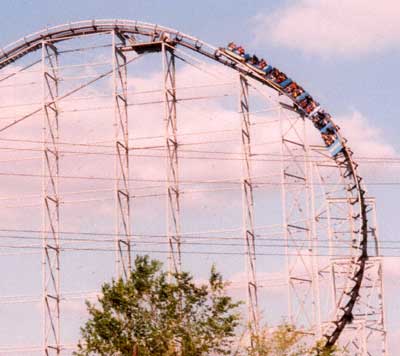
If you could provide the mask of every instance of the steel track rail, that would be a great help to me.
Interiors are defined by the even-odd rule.
[[[278,85],[244,63],[233,58],[224,51],[194,37],[166,27],[137,21],[114,20],[94,20],[74,22],[53,27],[28,35],[0,49],[0,70],[13,63],[26,55],[39,49],[44,41],[54,43],[85,35],[107,33],[116,31],[123,35],[138,35],[147,37],[151,41],[167,41],[175,46],[181,46],[187,48],[244,74],[286,96],[293,102],[292,110],[296,111],[305,118],[311,119],[311,115],[306,114],[300,110],[297,103]],[[362,179],[357,172],[357,166],[352,157],[353,153],[347,145],[347,141],[341,134],[337,128],[337,135],[343,148],[333,159],[342,172],[346,182],[348,192],[352,197],[352,203],[355,207],[357,212],[352,218],[358,227],[354,232],[358,235],[358,239],[352,246],[354,253],[351,261],[352,271],[348,278],[348,288],[343,293],[342,303],[335,312],[334,320],[329,323],[324,332],[324,344],[326,349],[331,348],[337,341],[347,324],[351,323],[353,318],[352,311],[358,298],[364,274],[365,264],[368,259],[367,248],[368,237],[367,218],[367,205],[365,199],[365,191],[362,186]]]

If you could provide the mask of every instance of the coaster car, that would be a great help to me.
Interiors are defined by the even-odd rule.
[[[337,129],[329,119],[330,115],[320,110],[319,104],[301,87],[286,76],[286,74],[271,66],[263,59],[259,60],[257,56],[246,53],[243,47],[232,42],[225,48],[219,50],[232,58],[245,64],[257,73],[265,77],[276,84],[276,88],[290,97],[296,102],[298,109],[306,114],[311,119],[315,126],[320,132],[326,146],[332,157],[334,157],[343,150],[343,145],[337,134]]]
[[[279,84],[282,88],[286,88],[288,86],[292,83],[292,80],[289,78],[287,78],[287,79],[280,83]]]
[[[298,103],[304,100],[305,98],[311,96],[307,93],[309,92],[304,91],[303,93],[296,97],[296,99],[295,99],[297,103]]]
[[[337,138],[329,147],[328,145],[328,150],[332,157],[334,157],[342,151],[343,147],[343,146],[339,138]]]

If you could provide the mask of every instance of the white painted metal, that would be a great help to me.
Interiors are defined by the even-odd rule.
[[[281,116],[282,173],[282,206],[284,223],[286,251],[288,290],[288,308],[289,322],[308,333],[317,335],[321,333],[318,289],[317,266],[314,247],[316,243],[314,234],[315,228],[312,221],[314,207],[312,202],[313,194],[311,190],[310,178],[311,174],[307,151],[308,151],[305,135],[304,119],[292,113],[284,112]]]
[[[59,80],[57,71],[58,63],[58,53],[56,47],[50,42],[42,41],[43,110],[42,145],[43,150],[42,171],[42,231],[43,253],[42,259],[43,291],[43,346],[45,355],[60,355],[61,351],[60,328],[60,250],[59,234],[60,214],[59,208],[60,202],[58,183],[59,169],[59,153],[58,142],[59,138],[58,105],[58,84]]]
[[[243,234],[245,246],[245,268],[247,280],[247,292],[248,322],[251,341],[254,342],[254,337],[258,335],[259,331],[259,320],[258,297],[256,269],[256,254],[254,224],[254,204],[251,163],[251,125],[249,103],[249,88],[247,80],[241,73],[239,76],[239,88],[240,92],[239,99],[239,113],[241,117],[241,141],[243,157],[242,164],[242,190]]]
[[[177,126],[176,104],[177,100],[176,95],[175,60],[173,49],[163,41],[162,46],[163,80],[164,88],[163,93],[165,113],[165,137],[166,153],[167,157],[166,162],[166,213],[167,235],[169,247],[169,266],[170,272],[177,272],[181,271],[181,243],[180,210],[179,174],[178,155]]]
[[[116,247],[116,275],[119,277],[127,277],[131,269],[131,220],[129,166],[130,166],[129,147],[128,112],[127,77],[127,59],[125,55],[119,48],[125,44],[125,39],[115,29],[112,33],[113,99],[114,97],[114,130],[116,157],[115,162],[115,191]]]

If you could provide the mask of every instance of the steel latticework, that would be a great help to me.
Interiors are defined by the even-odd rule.
[[[115,164],[116,184],[115,188],[116,212],[116,271],[118,276],[126,277],[131,269],[131,225],[129,177],[129,138],[128,115],[127,73],[127,60],[125,54],[121,51],[126,41],[123,36],[114,30],[112,33],[112,58],[114,90],[113,97],[114,95],[115,141],[116,155]]]
[[[354,319],[352,324],[347,327],[345,334],[347,348],[351,354],[362,356],[367,355],[387,355],[385,317],[383,297],[384,293],[383,288],[382,260],[380,256],[379,243],[376,220],[375,203],[374,199],[368,198],[366,200],[368,204],[369,237],[370,242],[369,253],[370,257],[366,265],[365,272],[364,281],[360,291],[360,296],[358,300],[353,313]],[[342,292],[347,286],[344,277],[352,263],[347,257],[337,257],[331,259],[332,283],[333,300],[336,305],[340,303]],[[329,222],[331,234],[332,248],[334,249],[335,240],[339,237],[338,234],[343,234],[341,227],[342,223],[338,223],[343,215],[338,212],[347,210],[348,199],[333,199],[328,201],[329,217]],[[351,232],[351,239],[354,243],[354,232]]]
[[[14,217],[6,217],[0,234],[14,242],[11,248],[33,253],[37,247],[41,253],[42,346],[0,346],[0,354],[32,352],[47,355],[71,354],[75,347],[72,316],[77,307],[71,302],[89,295],[82,292],[91,283],[98,285],[109,278],[127,278],[138,253],[151,254],[167,262],[171,273],[189,269],[198,272],[199,280],[204,279],[203,271],[215,258],[230,276],[233,287],[239,285],[247,301],[244,343],[248,345],[263,331],[264,326],[273,327],[278,312],[305,335],[307,343],[319,342],[327,349],[337,344],[354,356],[387,356],[382,259],[379,245],[375,200],[368,197],[351,150],[332,118],[319,106],[307,113],[283,87],[241,57],[225,48],[216,48],[196,38],[162,26],[126,20],[93,20],[62,25],[32,34],[0,50],[0,90],[15,90],[1,110],[0,140],[15,145],[4,149],[16,155],[13,168],[26,163],[26,170],[4,172],[6,189],[15,189],[13,179],[27,179],[16,193],[17,210]],[[274,286],[270,279],[279,267],[284,289],[268,294]],[[333,132],[340,149],[332,153],[329,132]],[[26,303],[36,301],[18,292],[17,302]],[[35,161],[40,153],[41,173],[36,172]],[[41,92],[34,87],[35,72],[39,77]],[[36,212],[36,195],[40,197],[41,213]],[[36,179],[42,184],[40,194],[36,194]],[[202,76],[198,79],[188,68],[198,71]],[[98,289],[89,294],[94,300],[98,295]],[[36,115],[41,117],[40,125],[36,128]],[[34,229],[39,218],[42,226]],[[17,131],[28,122],[32,125]],[[33,156],[16,156],[28,152]],[[36,129],[43,135],[38,140]]]
[[[176,104],[177,100],[176,93],[175,59],[172,47],[165,43],[162,43],[163,72],[164,90],[165,120],[165,141],[167,153],[167,171],[166,175],[167,179],[166,185],[167,197],[167,212],[166,217],[168,241],[169,245],[169,264],[171,272],[177,272],[181,271],[181,253],[180,230],[180,203],[178,159],[177,121],[177,113]]]
[[[239,111],[242,118],[241,137],[243,157],[242,165],[243,177],[242,187],[243,195],[243,232],[245,244],[246,261],[247,293],[248,315],[248,322],[250,326],[251,337],[259,334],[259,318],[256,267],[256,253],[255,242],[254,219],[254,203],[252,177],[251,160],[251,126],[249,100],[249,88],[247,79],[241,74],[239,79],[240,91],[240,104]]]
[[[59,208],[60,201],[58,184],[59,168],[59,151],[58,147],[59,133],[58,110],[58,76],[57,72],[58,62],[58,52],[56,46],[43,40],[42,48],[43,92],[43,164],[42,197],[43,211],[42,215],[43,247],[43,296],[44,340],[44,354],[49,355],[58,355],[60,351],[60,292],[60,261],[59,228],[60,213]]]
[[[315,225],[315,213],[312,201],[313,191],[309,161],[309,150],[305,135],[304,120],[300,117],[292,117],[288,115],[286,120],[282,122],[281,132],[282,142],[282,157],[286,157],[282,161],[282,199],[284,203],[284,221],[287,261],[288,297],[289,320],[294,325],[302,325],[307,330],[313,330],[319,339],[321,335],[321,322],[319,302],[318,269],[315,256],[318,252],[316,246]]]

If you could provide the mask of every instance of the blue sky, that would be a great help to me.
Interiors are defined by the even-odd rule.
[[[385,134],[390,143],[397,147],[397,133],[390,128],[397,125],[397,106],[396,84],[400,79],[400,75],[397,67],[400,58],[399,45],[388,46],[382,50],[373,50],[369,53],[358,53],[348,56],[342,56],[334,51],[323,57],[315,53],[307,53],[275,41],[271,41],[271,28],[257,28],[257,16],[264,17],[271,16],[277,20],[281,14],[276,10],[299,3],[319,3],[319,1],[240,1],[217,1],[207,0],[198,2],[192,1],[118,1],[114,7],[110,1],[103,0],[93,1],[53,1],[3,0],[2,5],[2,19],[3,27],[0,36],[0,44],[4,45],[27,34],[48,26],[85,19],[98,18],[117,18],[136,19],[165,25],[193,35],[215,45],[222,45],[231,40],[243,43],[247,48],[267,56],[282,69],[292,74],[316,96],[336,115],[355,109],[360,110],[378,126],[386,130]],[[255,32],[264,40],[255,42]],[[340,31],[340,23],[337,28],[332,28],[331,31]],[[306,41],[303,36],[299,36],[299,42]],[[319,31],[317,22],[313,31]],[[296,30],[287,27],[288,32]],[[389,0],[388,7],[394,2]]]
[[[205,0],[199,1],[126,1],[30,0],[3,0],[1,11],[2,29],[0,35],[0,47],[42,28],[68,22],[96,18],[123,18],[161,24],[198,37],[216,46],[221,46],[232,40],[241,43],[252,52],[260,54],[301,83],[335,116],[342,121],[345,136],[354,137],[363,156],[380,157],[389,153],[398,156],[400,145],[398,138],[400,133],[398,96],[400,77],[400,27],[394,23],[400,18],[400,7],[395,0],[388,0],[372,3],[359,0],[337,1],[324,0],[250,1]],[[400,186],[389,187],[370,187],[370,192],[378,198],[379,218],[383,239],[398,239],[394,222],[397,217],[397,202],[400,197]],[[399,305],[395,303],[400,286],[396,280],[391,280],[398,289],[389,291],[387,308],[391,311],[389,318],[391,331],[400,330],[400,319],[395,314]],[[398,181],[398,170],[390,171],[385,176],[385,167],[377,165],[376,171],[365,169],[367,181]],[[368,149],[368,143],[361,141],[364,133],[377,144]],[[357,124],[345,124],[354,120],[356,114]],[[346,133],[346,128],[358,131]],[[391,261],[391,270],[395,269]]]

